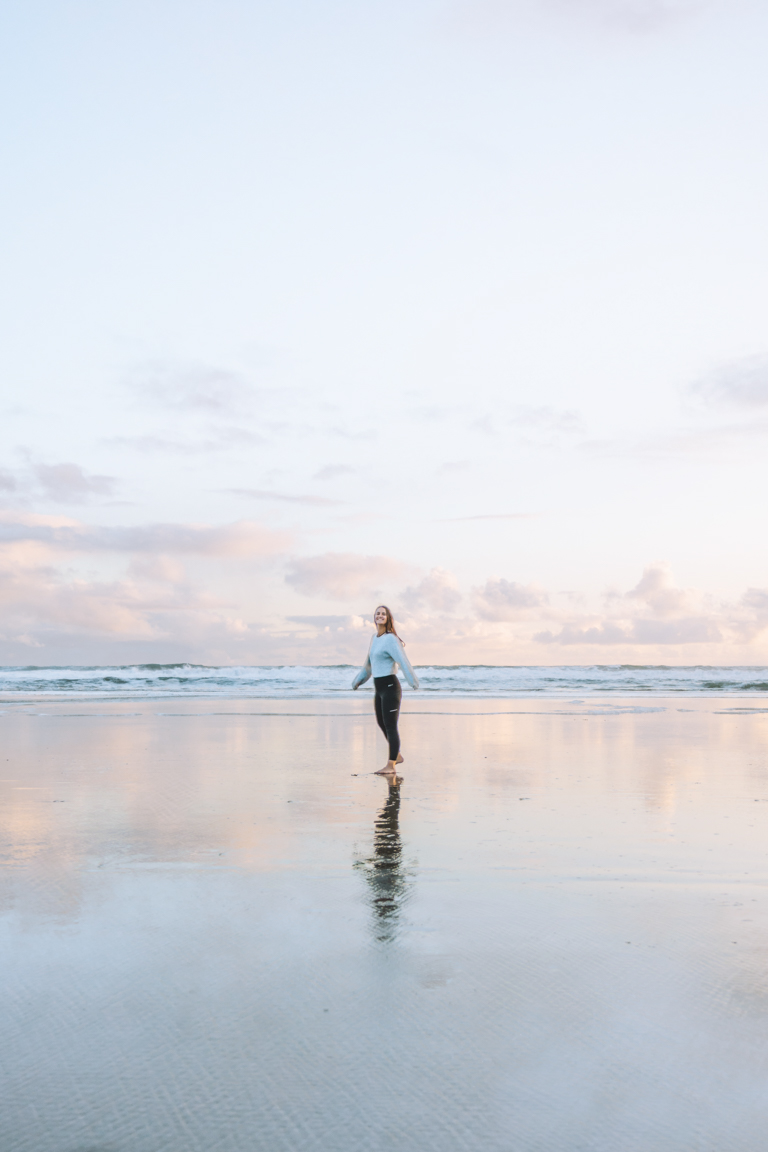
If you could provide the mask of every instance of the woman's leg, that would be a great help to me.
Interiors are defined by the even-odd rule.
[[[374,699],[375,714],[378,725],[386,739],[387,735],[387,730],[385,726],[384,719],[382,701],[382,695],[377,684]]]
[[[398,678],[394,676],[388,679],[381,697],[381,709],[383,722],[382,727],[389,743],[389,761],[396,761],[400,750],[400,739],[398,729],[398,721],[402,690]]]

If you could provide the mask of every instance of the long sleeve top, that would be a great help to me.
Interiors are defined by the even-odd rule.
[[[398,638],[393,633],[385,633],[381,636],[375,635],[371,641],[366,662],[354,678],[352,688],[356,689],[366,682],[371,676],[375,678],[395,674],[399,665],[411,687],[415,690],[419,687],[419,682]]]

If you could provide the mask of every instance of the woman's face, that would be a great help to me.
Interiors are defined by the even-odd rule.
[[[387,613],[384,607],[379,606],[376,610],[374,616],[374,622],[377,627],[382,626],[386,626],[387,620]]]

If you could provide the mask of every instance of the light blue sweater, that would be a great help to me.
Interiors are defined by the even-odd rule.
[[[372,676],[376,678],[395,674],[399,665],[411,687],[415,690],[419,687],[419,682],[398,638],[393,633],[386,633],[374,636],[371,641],[366,662],[354,679],[352,687],[356,689],[367,681]]]

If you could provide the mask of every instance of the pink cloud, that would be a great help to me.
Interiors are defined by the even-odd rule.
[[[543,644],[582,645],[665,645],[715,643],[722,641],[724,637],[715,620],[707,617],[696,617],[677,620],[651,620],[641,619],[624,626],[608,621],[590,627],[580,628],[567,625],[556,635],[549,631],[537,633],[534,639]]]
[[[646,568],[637,586],[625,594],[627,599],[639,601],[659,616],[673,616],[690,610],[695,599],[695,594],[675,586],[670,573],[664,565],[653,565]]]
[[[437,568],[399,592],[408,567],[393,558],[334,553],[292,560],[287,582],[305,595],[347,601],[343,615],[329,615],[319,603],[311,615],[286,617],[281,624],[252,621],[246,607],[251,591],[245,592],[242,604],[225,601],[208,587],[191,584],[182,564],[186,554],[249,558],[263,544],[236,525],[233,537],[216,535],[214,530],[181,524],[171,537],[161,524],[142,537],[122,576],[99,578],[52,565],[49,560],[56,547],[24,540],[0,549],[0,632],[6,663],[26,662],[23,651],[44,646],[37,663],[57,656],[88,664],[108,653],[112,661],[188,659],[206,663],[358,662],[371,627],[368,611],[382,599],[392,607],[415,662],[489,663],[559,662],[565,650],[571,662],[588,662],[607,649],[612,661],[686,659],[686,648],[698,659],[716,663],[719,653],[734,655],[768,627],[768,589],[751,588],[735,603],[716,602],[693,589],[678,589],[662,565],[649,566],[631,590],[606,596],[603,612],[586,613],[536,587],[495,577],[474,590],[473,606],[460,615],[461,590],[450,573]],[[57,532],[85,527],[64,517],[16,517],[15,527]],[[364,616],[352,615],[362,594],[370,598]]]
[[[398,599],[408,609],[414,611],[425,610],[452,613],[463,599],[455,578],[450,572],[440,568],[434,568],[417,585],[407,587],[400,595]]]
[[[700,591],[677,588],[665,565],[655,564],[646,567],[638,584],[626,593],[609,593],[606,597],[606,611],[602,616],[588,615],[566,618],[559,631],[546,630],[536,633],[533,640],[543,644],[582,645],[669,646],[673,645],[710,644],[743,639],[747,632],[754,636],[760,629],[757,612],[749,612],[750,605],[743,601],[741,608],[710,602]]]
[[[488,580],[484,586],[473,590],[473,597],[476,610],[481,619],[492,621],[504,621],[517,619],[524,614],[530,614],[530,610],[543,607],[547,602],[547,594],[536,585],[524,585],[501,578]]]
[[[91,526],[70,519],[14,514],[0,516],[0,544],[34,543],[46,545],[55,550],[80,553],[114,552],[181,553],[211,556],[249,556],[272,555],[286,550],[290,542],[288,534],[271,530],[254,521],[243,520],[221,526],[163,523],[125,527]]]
[[[0,569],[0,610],[2,614],[2,641],[33,646],[105,640],[191,644],[203,634],[215,633],[221,637],[237,637],[250,628],[232,607],[207,590],[192,587],[178,565],[161,563],[133,565],[124,578],[113,580],[88,579],[61,572],[51,566],[5,563]]]
[[[389,594],[395,582],[403,578],[408,573],[408,565],[388,557],[376,556],[364,556],[348,553],[327,553],[322,555],[296,559],[292,561],[285,576],[286,582],[302,594],[309,596],[324,596],[332,599],[347,600],[364,596],[376,598]]]

